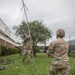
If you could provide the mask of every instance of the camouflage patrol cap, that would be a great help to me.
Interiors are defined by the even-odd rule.
[[[56,35],[59,37],[64,37],[65,35],[65,31],[63,29],[59,29],[56,31]]]

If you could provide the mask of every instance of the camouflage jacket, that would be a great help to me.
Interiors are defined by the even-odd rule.
[[[48,52],[49,54],[53,54],[53,60],[52,64],[57,64],[55,65],[65,62],[69,63],[67,62],[69,61],[68,54],[68,45],[66,41],[64,39],[60,38],[57,38],[49,44],[48,48]]]
[[[32,48],[32,43],[30,39],[30,37],[27,38],[26,37],[23,43],[23,48],[21,49],[26,50],[31,50]]]

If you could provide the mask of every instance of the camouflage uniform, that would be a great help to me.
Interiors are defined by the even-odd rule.
[[[47,52],[53,59],[52,60],[52,64],[50,68],[50,74],[53,75],[57,75],[59,71],[61,74],[62,75],[71,75],[70,70],[69,62],[68,53],[68,46],[67,42],[62,38],[66,35],[65,34],[64,30],[60,29],[58,29],[56,33],[56,39],[50,43],[50,45],[48,47],[48,51]]]
[[[22,51],[23,49],[22,54],[22,64],[26,58],[28,62],[30,62],[31,52],[32,46],[30,42],[30,36],[27,36],[24,41]]]

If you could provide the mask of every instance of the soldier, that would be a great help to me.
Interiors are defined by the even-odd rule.
[[[27,59],[27,62],[30,62],[31,52],[32,47],[30,39],[31,35],[29,33],[29,37],[28,34],[24,40],[23,45],[22,51],[23,49],[22,54],[22,63],[24,63],[24,60]]]
[[[70,70],[69,60],[68,55],[68,47],[69,49],[67,42],[62,38],[65,37],[65,31],[62,29],[58,29],[56,32],[56,39],[49,44],[47,54],[48,54],[53,58],[50,69],[50,74],[53,75],[57,75],[59,71],[61,74],[62,75],[71,75]]]

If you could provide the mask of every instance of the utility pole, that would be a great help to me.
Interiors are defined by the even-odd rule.
[[[28,33],[31,34],[30,31],[29,23],[27,15],[26,8],[28,11],[28,9],[25,4],[24,1],[25,0],[22,0],[22,2],[23,6],[21,10],[24,8],[24,11],[26,19],[28,29]],[[34,57],[33,48],[32,49],[32,54],[34,65],[34,75],[36,75],[36,70]],[[30,36],[30,44],[32,44],[32,41],[31,43],[32,39]]]
[[[71,36],[69,34],[69,43],[71,46]]]
[[[71,36],[69,34],[69,50],[68,55],[70,55],[71,49]]]

